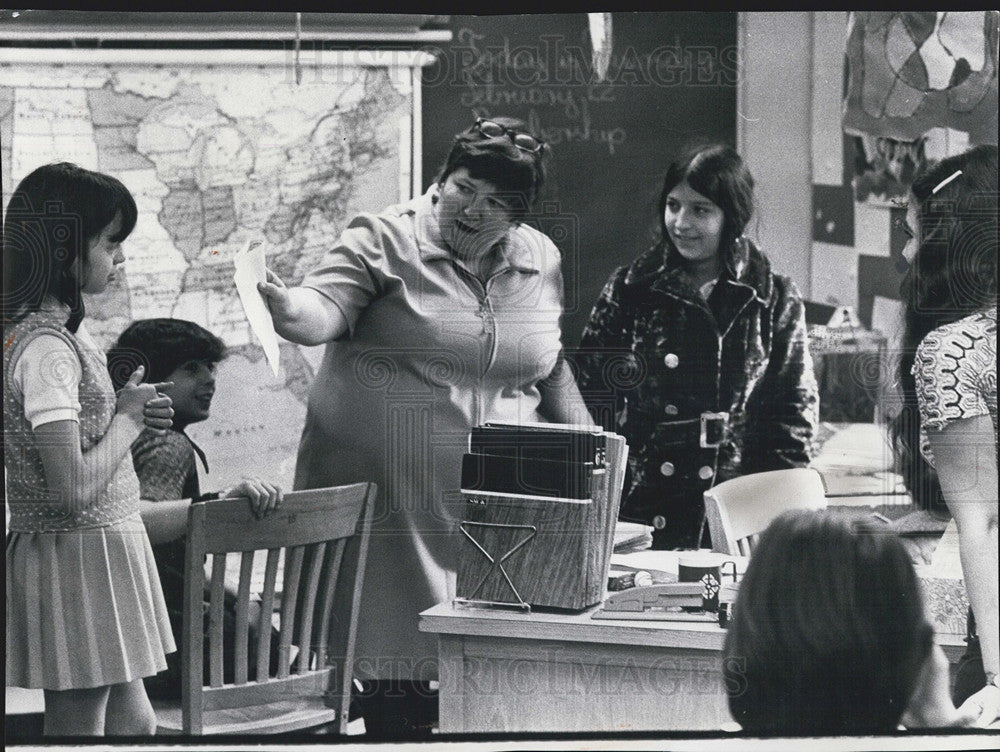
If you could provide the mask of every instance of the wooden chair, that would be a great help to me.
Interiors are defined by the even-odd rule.
[[[732,555],[749,556],[759,535],[776,516],[790,509],[824,509],[827,505],[823,478],[817,470],[810,468],[795,468],[746,475],[722,482],[704,493],[707,520],[714,551]]]
[[[188,516],[182,650],[182,694],[180,705],[154,701],[159,733],[210,734],[252,734],[284,732],[336,722],[339,733],[346,734],[352,682],[355,637],[376,485],[369,483],[286,493],[279,509],[263,519],[254,518],[246,499],[229,499],[191,505]],[[223,683],[223,608],[227,553],[240,557],[232,683]],[[262,552],[257,561],[265,561],[256,654],[248,656],[250,584],[254,574],[254,552]],[[269,669],[272,616],[276,611],[279,557],[284,552],[284,572],[281,585],[278,666],[273,676]],[[211,557],[208,630],[203,630],[206,555]],[[205,639],[208,643],[208,681],[203,683]],[[250,663],[255,661],[256,677],[248,680]]]

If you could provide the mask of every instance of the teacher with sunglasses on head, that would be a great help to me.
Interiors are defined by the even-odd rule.
[[[377,481],[378,491],[358,628],[356,674],[367,681],[360,698],[368,734],[375,736],[423,736],[436,718],[436,698],[427,683],[438,678],[435,636],[418,632],[418,613],[454,596],[462,499],[459,491],[461,460],[471,428],[488,420],[591,423],[562,353],[560,325],[563,291],[559,251],[547,236],[523,223],[544,181],[547,146],[518,119],[481,118],[457,136],[437,180],[424,195],[376,214],[360,214],[298,288],[287,288],[272,271],[259,287],[272,313],[277,333],[303,345],[327,344],[311,393],[296,466],[295,489],[314,488],[360,481]]]

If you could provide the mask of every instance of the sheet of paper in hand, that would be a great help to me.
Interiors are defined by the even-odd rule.
[[[251,241],[244,250],[236,253],[234,257],[234,280],[247,319],[254,333],[261,344],[274,376],[277,377],[279,372],[279,347],[270,312],[262,296],[257,288],[257,283],[266,281],[265,261],[262,244],[258,241]]]

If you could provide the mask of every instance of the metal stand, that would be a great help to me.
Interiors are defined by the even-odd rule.
[[[491,566],[467,598],[454,598],[454,604],[472,605],[488,607],[513,608],[530,613],[530,605],[522,598],[503,565],[505,561],[535,537],[538,529],[533,525],[523,525],[499,523],[485,523],[470,521],[462,521],[459,526],[460,530],[487,559]],[[470,527],[526,531],[528,535],[518,542],[498,559],[487,551],[473,536],[469,531]],[[497,571],[504,580],[516,601],[510,602],[476,599],[476,594],[480,592],[489,578]]]

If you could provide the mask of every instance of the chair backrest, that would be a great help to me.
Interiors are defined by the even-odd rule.
[[[182,725],[184,734],[203,734],[203,715],[208,711],[286,702],[297,696],[323,697],[325,706],[335,710],[340,733],[346,733],[352,680],[355,637],[376,486],[370,482],[286,493],[278,510],[258,520],[245,498],[227,499],[191,505],[188,515],[182,649]],[[227,579],[227,555],[235,555],[229,569],[238,571],[235,635],[225,635],[236,642],[228,652],[233,662],[231,683],[223,683],[224,637],[223,618]],[[251,581],[255,579],[255,552],[258,571],[264,565],[255,655],[250,655],[249,624]],[[284,566],[277,605],[280,616],[277,671],[271,675],[272,616],[276,608],[279,562]],[[209,612],[207,638],[204,630],[205,558],[210,556]],[[208,643],[208,681],[204,681],[205,639]],[[257,668],[251,679],[250,666]]]
[[[813,468],[794,468],[746,475],[722,482],[704,493],[706,513],[713,550],[730,555],[750,556],[758,536],[776,516],[790,509],[822,509],[827,506],[824,483],[821,474]]]

